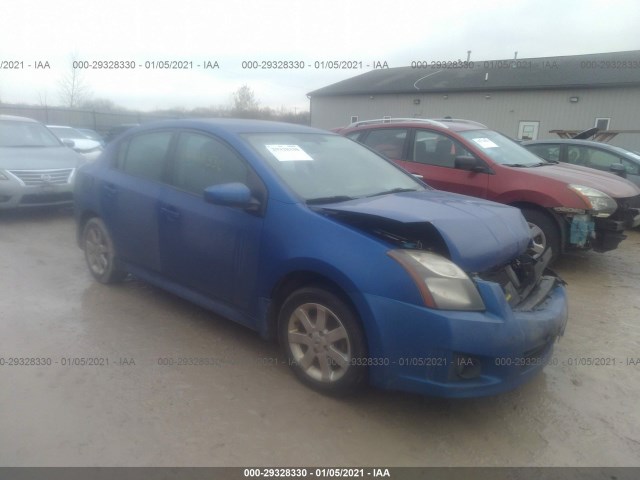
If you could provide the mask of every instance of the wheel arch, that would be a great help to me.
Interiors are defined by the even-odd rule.
[[[348,293],[346,288],[337,281],[326,274],[311,270],[295,270],[287,273],[277,281],[271,291],[269,306],[266,313],[264,336],[271,339],[277,338],[278,324],[278,315],[283,304],[291,293],[302,288],[314,286],[325,289],[332,293],[342,300],[353,312],[362,329],[368,351],[370,346],[365,323],[363,319],[364,312],[362,308],[358,308],[358,302]]]
[[[560,253],[564,253],[566,251],[567,231],[563,218],[554,212],[549,208],[543,207],[535,203],[524,201],[517,201],[509,203],[509,205],[521,209],[526,209],[535,210],[545,215],[552,220],[557,227],[560,234]]]
[[[82,236],[86,223],[92,218],[99,217],[98,213],[92,210],[85,210],[78,216],[76,232],[76,241],[78,246],[82,248]]]

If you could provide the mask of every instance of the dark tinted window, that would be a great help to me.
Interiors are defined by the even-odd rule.
[[[407,129],[399,129],[383,128],[369,131],[369,132],[365,139],[360,141],[389,158],[394,159],[401,159],[402,157],[404,142],[407,136]]]
[[[560,146],[556,145],[551,145],[541,144],[539,145],[535,145],[527,146],[526,148],[533,153],[546,160],[553,161],[560,161]]]
[[[125,172],[132,175],[158,181],[162,179],[170,143],[172,136],[172,132],[157,132],[138,135],[130,139],[128,143],[123,144],[118,159],[118,167]]]
[[[225,183],[238,182],[247,184],[248,168],[235,152],[224,143],[212,137],[196,133],[182,132],[179,137],[175,157],[175,163],[171,183],[181,189],[201,196],[206,187],[213,185]]]

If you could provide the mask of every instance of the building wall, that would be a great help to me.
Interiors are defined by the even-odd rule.
[[[610,118],[609,130],[640,130],[640,87],[626,87],[624,88],[518,91],[470,92],[446,94],[426,94],[360,95],[321,97],[311,97],[311,124],[316,127],[328,129],[349,124],[352,116],[358,116],[361,121],[385,116],[402,117],[437,118],[447,116],[478,121],[509,136],[517,138],[520,121],[539,121],[538,139],[558,137],[548,132],[555,129],[584,130],[594,126],[596,118]],[[619,135],[609,143],[640,151],[640,133]],[[569,97],[578,97],[578,102],[571,102]],[[413,102],[420,100],[419,105]]]

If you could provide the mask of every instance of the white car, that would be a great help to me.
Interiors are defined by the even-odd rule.
[[[89,138],[84,134],[75,128],[67,126],[51,125],[47,125],[47,128],[53,132],[65,145],[69,146],[89,160],[94,160],[102,153],[103,149],[102,144],[98,141]]]

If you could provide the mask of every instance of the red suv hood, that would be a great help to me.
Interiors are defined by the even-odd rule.
[[[563,182],[567,184],[576,184],[594,188],[603,192],[613,198],[626,198],[640,195],[640,188],[631,182],[618,176],[590,168],[562,163],[536,167],[526,168],[527,174],[536,175],[552,179]]]

